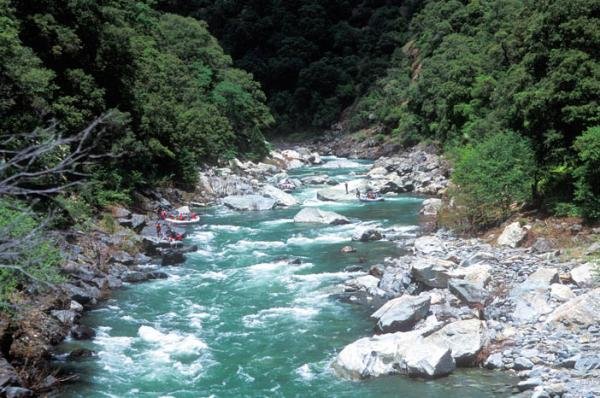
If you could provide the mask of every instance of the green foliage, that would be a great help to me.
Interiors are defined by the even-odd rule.
[[[125,155],[118,158],[106,159],[101,167],[88,167],[86,171],[94,176],[84,196],[90,203],[99,204],[125,200],[121,194],[141,185],[156,183],[170,177],[185,186],[194,186],[197,167],[204,162],[216,162],[223,156],[261,157],[267,152],[263,132],[274,121],[265,103],[266,97],[250,74],[232,67],[232,59],[223,52],[216,39],[208,32],[206,23],[194,19],[152,10],[153,1],[68,1],[12,2],[0,0],[0,120],[0,133],[24,133],[56,119],[58,131],[65,135],[75,134],[97,116],[115,108],[112,125],[96,148],[99,153],[111,152]]]
[[[11,239],[22,240],[17,246],[11,248],[12,254],[3,258],[5,262],[0,265],[0,304],[9,301],[12,293],[26,282],[31,282],[30,278],[43,283],[57,283],[63,281],[58,268],[62,260],[61,252],[50,239],[43,238],[43,230],[36,230],[39,223],[31,214],[30,210],[17,202],[2,199],[0,203],[0,241],[4,243]],[[24,273],[9,267],[19,267],[26,271],[28,275]]]
[[[410,17],[421,3],[413,0],[386,2],[364,0],[353,2],[338,0],[325,2],[313,0],[299,2],[287,1],[235,1],[219,2],[204,0],[159,0],[159,9],[191,16],[207,21],[210,28],[233,58],[236,66],[249,71],[263,84],[280,131],[328,127],[337,120],[343,110],[354,102],[357,96],[364,93],[374,79],[384,73],[391,55],[406,39],[406,28]]]
[[[595,126],[587,129],[584,134],[577,138],[574,145],[577,152],[580,163],[575,172],[576,182],[575,199],[580,204],[584,216],[588,219],[593,221],[600,220],[600,126]]]
[[[452,176],[452,181],[458,188],[456,197],[458,205],[463,206],[470,225],[481,227],[489,226],[502,221],[508,217],[513,204],[525,202],[531,198],[532,188],[534,181],[533,175],[535,169],[534,154],[528,141],[513,132],[493,134],[475,145],[462,148],[458,151],[458,156]]]

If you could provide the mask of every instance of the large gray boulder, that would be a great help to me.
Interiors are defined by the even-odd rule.
[[[340,201],[357,200],[356,195],[356,189],[360,190],[361,192],[365,192],[369,187],[367,179],[358,179],[358,180],[347,181],[348,187],[348,193],[346,193],[346,183],[341,183],[336,185],[329,188],[322,189],[317,192],[317,199],[324,201]]]
[[[453,372],[457,367],[450,348],[440,346],[433,344],[427,343],[421,340],[414,344],[408,352],[405,359],[407,375],[426,378],[436,378],[446,376]]]
[[[478,354],[486,343],[486,327],[485,322],[477,319],[471,319],[457,321],[449,324],[425,338],[426,342],[435,345],[451,349],[453,358],[459,366],[467,366],[471,365]]]
[[[549,314],[545,323],[549,326],[560,328],[580,328],[585,329],[590,326],[600,324],[600,288],[597,288],[570,300],[556,308],[554,311]]]
[[[309,207],[301,210],[294,218],[294,222],[299,223],[319,223],[324,224],[337,225],[348,224],[350,221],[345,217],[334,212],[326,211],[317,208]]]
[[[575,268],[571,270],[571,277],[576,284],[581,287],[588,287],[593,285],[595,281],[593,270],[593,263],[586,263]]]
[[[384,238],[384,236],[381,231],[371,228],[366,229],[360,229],[352,235],[352,240],[356,241],[367,242],[372,241],[376,241],[380,240]]]
[[[277,202],[273,199],[258,195],[231,195],[233,196],[228,196],[223,199],[223,204],[226,206],[235,210],[246,211],[255,211],[270,210],[274,208]]]
[[[416,252],[428,255],[431,254],[444,252],[446,248],[444,242],[439,238],[435,236],[423,236],[415,239],[414,247]]]
[[[391,333],[401,331],[409,331],[420,320],[426,317],[430,307],[431,299],[429,295],[417,296],[405,295],[391,300],[386,303],[374,313],[370,316],[378,320],[376,328],[379,333]]]
[[[551,312],[552,308],[547,301],[546,298],[550,285],[558,281],[558,270],[553,268],[541,268],[529,275],[525,281],[513,289],[510,294],[515,304],[515,309],[512,315],[514,320],[518,322],[524,323],[537,321],[541,315],[547,314]]]
[[[485,304],[488,297],[488,293],[484,289],[480,288],[473,283],[466,280],[460,279],[451,279],[448,283],[448,289],[457,297],[463,302],[467,304]]]
[[[528,229],[521,226],[519,222],[513,222],[504,229],[502,233],[497,240],[498,245],[505,246],[513,247],[514,248],[520,245],[520,244],[524,239],[527,234]]]
[[[287,193],[282,190],[271,185],[265,185],[262,189],[262,193],[263,195],[276,201],[278,206],[293,206],[298,204],[298,201],[291,195]]]
[[[408,374],[432,377],[442,376],[451,372],[454,368],[448,360],[445,347],[441,350],[432,343],[424,342],[423,337],[439,327],[438,325],[430,325],[422,329],[408,332],[399,332],[373,336],[360,339],[346,346],[338,355],[332,364],[333,371],[341,377],[356,380],[393,374]],[[407,358],[410,364],[410,370],[407,364]],[[433,354],[427,355],[428,351]]]
[[[448,282],[452,277],[452,271],[456,265],[453,262],[432,257],[417,257],[413,262],[411,268],[411,273],[414,279],[424,284],[429,287],[436,288],[445,288],[448,286]]]

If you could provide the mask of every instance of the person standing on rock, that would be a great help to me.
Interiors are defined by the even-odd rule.
[[[157,222],[156,227],[156,231],[158,239],[159,238],[161,238],[161,226],[160,222]]]

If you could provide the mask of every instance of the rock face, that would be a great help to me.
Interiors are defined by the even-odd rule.
[[[356,195],[356,189],[360,190],[361,192],[365,192],[369,187],[367,179],[360,179],[358,180],[347,181],[348,187],[348,193],[346,193],[346,183],[341,183],[329,188],[322,189],[317,192],[317,199],[324,201],[342,201],[357,200]]]
[[[502,233],[498,238],[497,243],[502,246],[517,247],[522,242],[526,235],[528,231],[525,227],[521,227],[519,222],[514,222],[509,225],[504,229]]]
[[[414,296],[406,295],[389,301],[374,313],[370,316],[378,320],[376,330],[381,333],[391,333],[401,331],[409,331],[420,320],[426,317],[430,307],[431,299],[429,295],[421,296]]]
[[[334,212],[326,211],[321,210],[317,208],[312,208],[308,207],[301,210],[294,218],[294,222],[299,223],[319,223],[324,224],[337,225],[348,224],[350,221],[345,217]]]
[[[235,195],[226,197],[222,200],[224,205],[235,210],[246,211],[259,211],[270,210],[274,208],[277,202],[273,199],[264,197],[259,195]]]
[[[265,185],[262,189],[262,193],[263,195],[276,201],[276,204],[280,206],[293,206],[298,204],[298,201],[291,195],[271,185]]]
[[[570,328],[575,327],[586,328],[592,325],[596,325],[600,324],[600,288],[597,288],[568,301],[557,308],[553,312],[549,314],[546,321],[546,325],[559,328],[565,327]]]
[[[414,247],[417,252],[429,255],[435,253],[440,253],[445,251],[445,246],[442,240],[437,237],[433,236],[423,236],[416,239],[414,243]]]
[[[458,365],[463,366],[468,366],[472,364],[476,356],[484,346],[486,342],[485,332],[486,332],[485,322],[475,319],[461,320],[448,324],[438,331],[425,338],[426,342],[450,349],[452,356]]]

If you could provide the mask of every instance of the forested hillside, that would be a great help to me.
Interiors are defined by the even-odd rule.
[[[291,132],[295,129],[327,128],[338,119],[342,111],[367,90],[375,78],[383,75],[388,67],[390,56],[408,40],[407,29],[411,17],[421,2],[414,0],[370,0],[350,1],[346,0],[320,1],[316,0],[302,1],[255,0],[251,1],[159,0],[160,9],[192,16],[207,21],[211,32],[218,37],[225,50],[233,56],[236,66],[251,72],[262,84],[268,96],[268,102],[277,121],[279,131]]]
[[[425,140],[441,142],[447,149],[458,153],[460,167],[469,163],[468,158],[480,158],[482,164],[498,161],[498,167],[487,164],[487,172],[472,164],[463,170],[473,181],[457,178],[456,182],[464,187],[474,187],[481,191],[470,197],[488,207],[499,205],[495,200],[506,188],[506,177],[531,157],[536,158],[517,179],[527,182],[516,196],[507,199],[534,199],[545,208],[563,215],[582,214],[590,218],[600,217],[600,176],[598,169],[600,158],[600,110],[599,101],[600,85],[600,3],[592,0],[524,2],[511,0],[462,2],[454,0],[427,2],[422,11],[411,20],[410,39],[402,53],[397,53],[385,78],[378,81],[367,96],[361,98],[352,117],[355,128],[377,121],[385,125],[392,136],[401,143],[410,144]],[[507,141],[516,151],[507,151],[508,159],[497,159],[499,147],[494,148],[487,157],[483,156],[485,145]],[[509,139],[497,139],[498,134],[509,134]]]
[[[194,19],[156,11],[151,8],[152,2],[111,0],[93,1],[18,1],[0,0],[0,23],[2,30],[0,49],[0,132],[4,137],[53,125],[60,134],[71,135],[86,127],[95,117],[114,109],[106,123],[110,126],[96,152],[127,154],[93,169],[96,195],[113,192],[118,198],[128,188],[156,182],[171,177],[178,183],[191,185],[195,182],[196,168],[202,162],[211,162],[237,155],[260,157],[267,152],[262,132],[273,120],[260,87],[247,72],[233,68],[231,59],[208,32],[205,23]],[[13,141],[13,148],[32,144],[26,140]]]

